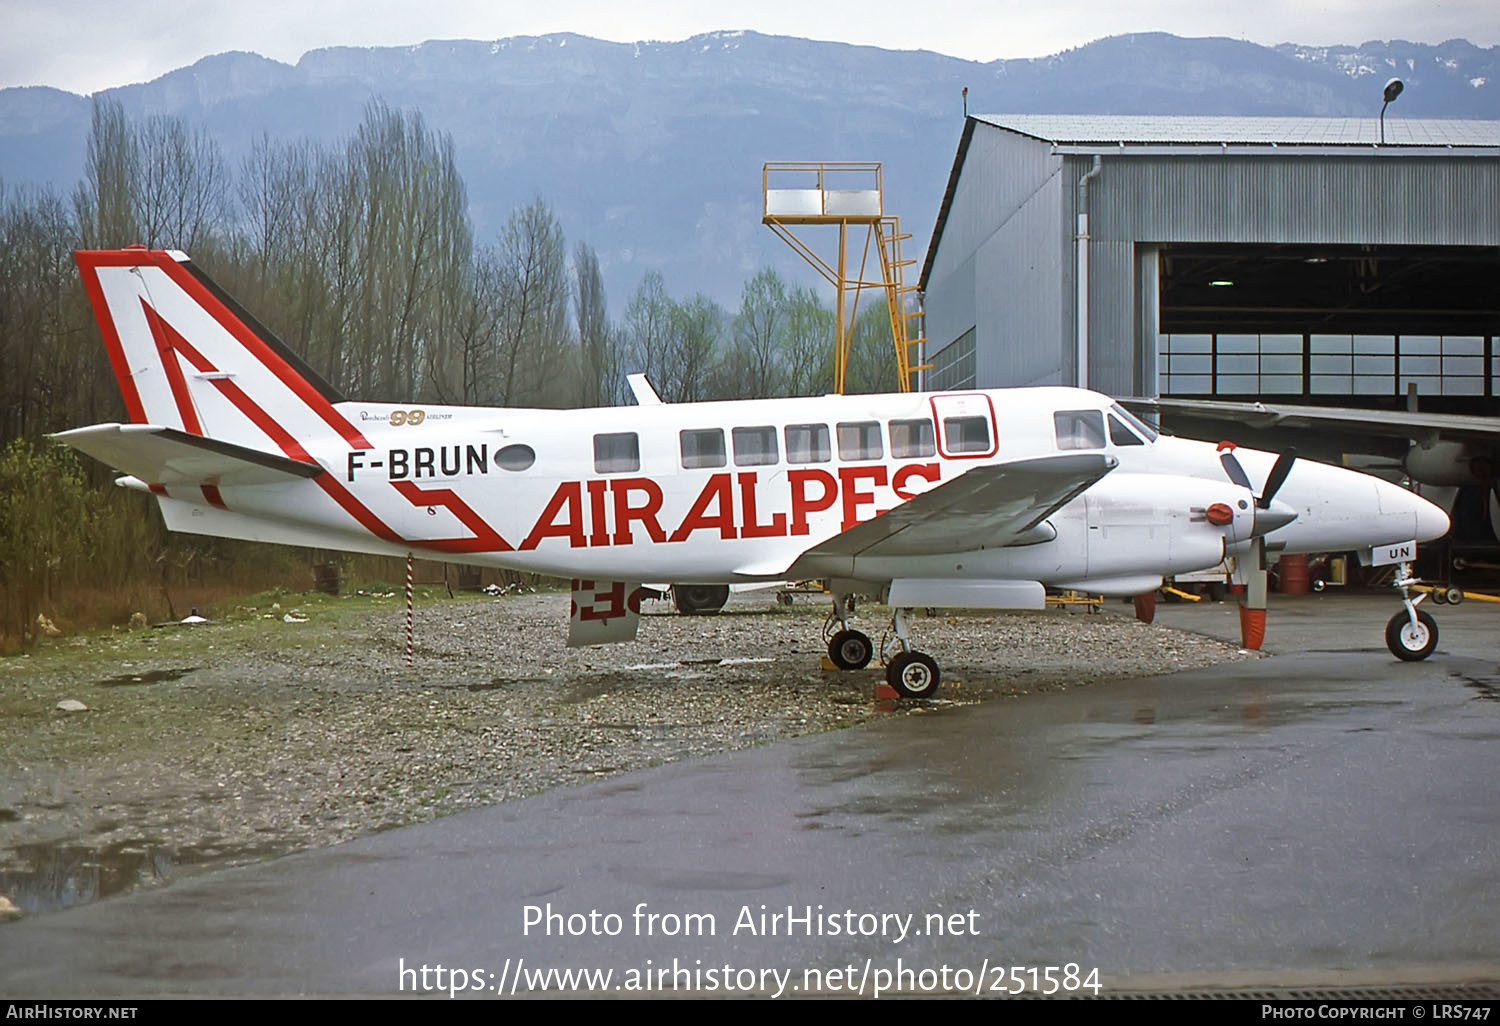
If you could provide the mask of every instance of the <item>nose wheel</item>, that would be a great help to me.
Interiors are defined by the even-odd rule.
[[[1403,661],[1418,661],[1426,658],[1436,649],[1439,633],[1435,619],[1424,610],[1415,610],[1415,619],[1404,610],[1395,614],[1387,624],[1386,633],[1386,642],[1391,652]]]
[[[1421,661],[1433,653],[1438,641],[1439,633],[1435,618],[1417,606],[1427,595],[1421,594],[1412,598],[1412,586],[1419,582],[1411,575],[1411,564],[1402,562],[1394,584],[1402,591],[1404,609],[1393,616],[1387,624],[1385,635],[1388,648],[1401,661]]]

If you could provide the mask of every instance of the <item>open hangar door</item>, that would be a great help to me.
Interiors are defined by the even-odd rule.
[[[1173,244],[1160,247],[1158,382],[1160,394],[1276,399],[1373,408],[1404,408],[1409,387],[1415,385],[1423,409],[1459,413],[1492,413],[1500,328],[1500,248],[1470,247]]]
[[[1427,412],[1500,416],[1500,249],[1490,247],[1175,244],[1159,247],[1158,393],[1164,397],[1368,408],[1376,411],[1417,407]],[[1164,427],[1200,437],[1218,434],[1255,447],[1280,450],[1290,446],[1313,458],[1356,465],[1397,478],[1411,442],[1355,433],[1260,430],[1208,418],[1167,417]],[[1455,545],[1495,552],[1498,493],[1493,487],[1464,488],[1452,501]]]

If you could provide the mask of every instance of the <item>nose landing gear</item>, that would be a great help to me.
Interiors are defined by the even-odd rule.
[[[1393,585],[1401,590],[1404,609],[1393,616],[1387,624],[1385,635],[1388,648],[1399,659],[1406,661],[1418,661],[1426,658],[1436,649],[1439,633],[1435,619],[1425,611],[1416,608],[1427,595],[1420,594],[1412,598],[1412,587],[1420,582],[1412,576],[1410,563],[1401,563]]]

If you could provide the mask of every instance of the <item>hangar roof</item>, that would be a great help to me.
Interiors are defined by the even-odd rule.
[[[1379,118],[1188,116],[1014,115],[975,115],[975,121],[1061,146],[1076,146],[1090,149],[1161,145],[1217,145],[1334,146],[1376,146],[1380,139]],[[1500,147],[1500,121],[1386,117],[1385,147]]]
[[[1054,154],[1123,154],[1135,156],[1202,155],[1209,151],[1227,156],[1294,154],[1301,156],[1368,157],[1427,157],[1500,158],[1500,120],[1472,120],[1387,117],[1384,146],[1380,143],[1379,118],[1123,115],[991,114],[967,116],[917,286],[925,291],[975,126],[980,124],[1048,144]]]

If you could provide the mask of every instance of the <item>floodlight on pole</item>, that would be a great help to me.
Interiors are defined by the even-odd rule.
[[[1380,113],[1380,144],[1385,145],[1384,122],[1385,108],[1400,95],[1404,88],[1404,83],[1398,78],[1390,78],[1385,85],[1383,92],[1383,103]]]

